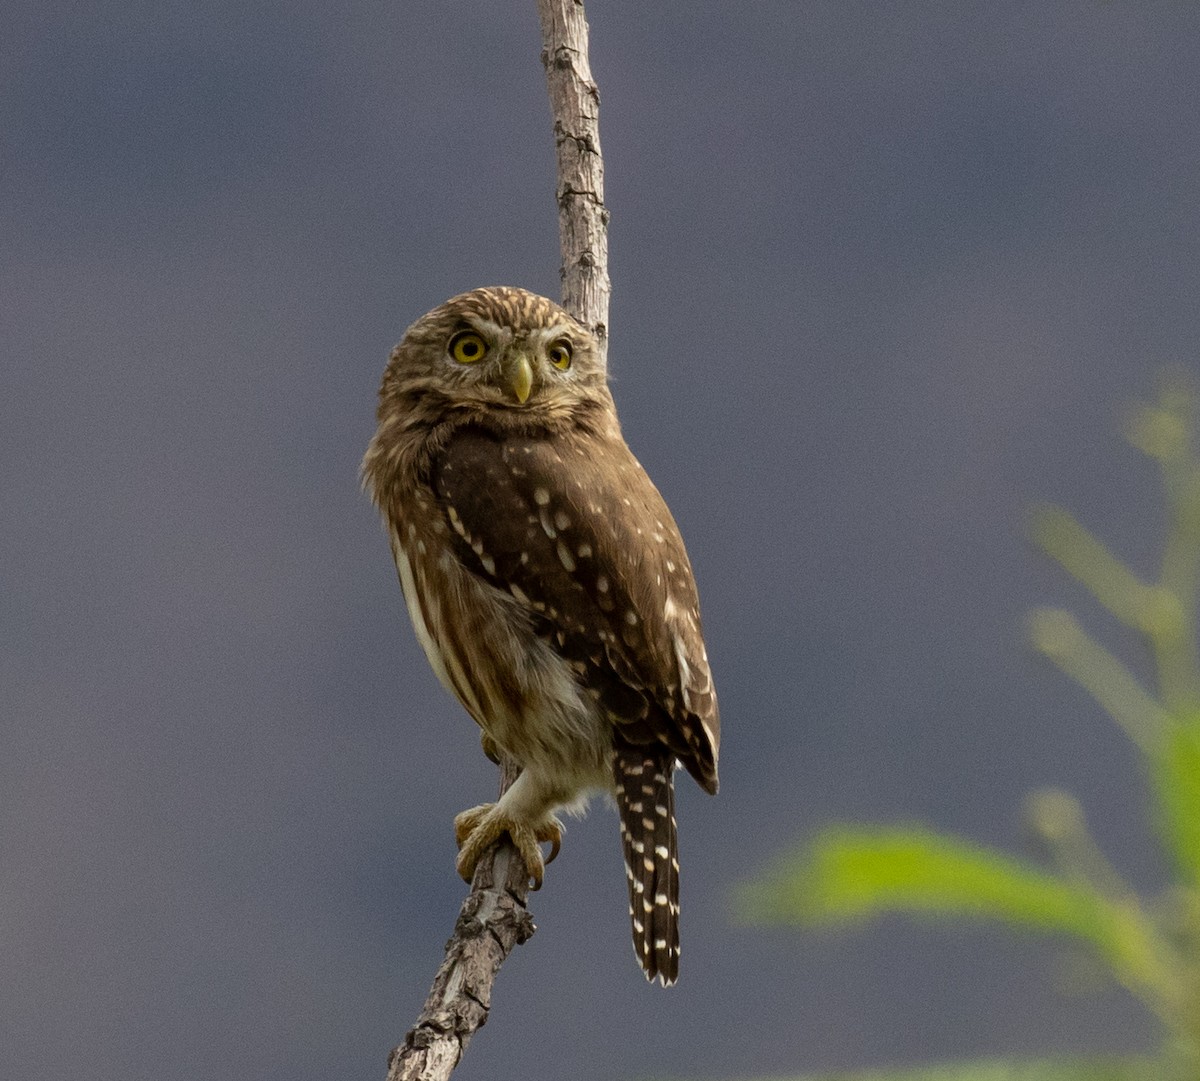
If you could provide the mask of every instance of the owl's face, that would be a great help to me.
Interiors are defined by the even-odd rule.
[[[594,396],[596,388],[606,386],[605,368],[594,336],[555,302],[523,290],[501,287],[479,289],[454,297],[414,323],[392,355],[388,372],[394,390],[405,396],[433,397],[455,403],[533,412]]]

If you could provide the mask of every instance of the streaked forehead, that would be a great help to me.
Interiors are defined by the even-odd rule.
[[[575,320],[560,306],[547,298],[523,290],[506,287],[486,287],[453,297],[433,313],[442,319],[467,318],[471,317],[501,326],[516,329],[533,329],[575,324]]]

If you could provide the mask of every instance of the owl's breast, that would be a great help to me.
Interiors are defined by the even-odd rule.
[[[435,674],[498,746],[529,770],[576,780],[565,787],[577,789],[610,785],[611,726],[605,721],[595,700],[583,690],[569,662],[536,633],[528,613],[511,594],[500,590],[463,565],[438,509],[429,498],[413,502],[408,513],[392,521],[391,544],[413,628]]]

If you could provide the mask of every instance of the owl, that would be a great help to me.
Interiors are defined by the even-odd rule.
[[[563,830],[556,811],[580,811],[591,794],[608,793],[616,803],[624,852],[635,953],[647,979],[675,983],[679,958],[679,887],[673,773],[679,763],[707,793],[718,788],[719,714],[703,638],[696,585],[679,531],[663,499],[623,440],[601,350],[594,335],[556,303],[521,289],[491,286],[455,296],[414,323],[391,354],[380,388],[376,430],[362,465],[364,485],[382,515],[414,630],[436,675],[480,726],[485,752],[506,754],[522,767],[519,777],[496,802],[477,806],[456,816],[457,871],[470,882],[480,856],[504,833],[511,837],[538,887],[545,869],[540,843],[550,842],[556,855]]]

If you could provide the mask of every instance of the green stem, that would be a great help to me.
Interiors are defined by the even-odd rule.
[[[1197,671],[1196,652],[1197,598],[1200,585],[1200,470],[1190,454],[1162,461],[1164,487],[1169,501],[1170,523],[1161,566],[1160,591],[1164,595],[1163,618],[1152,621],[1148,628],[1157,666],[1162,700],[1167,709],[1176,714],[1194,711],[1200,703],[1200,676]]]
[[[1087,634],[1071,614],[1063,610],[1046,608],[1033,611],[1030,624],[1031,636],[1034,646],[1092,695],[1103,708],[1118,722],[1138,748],[1146,755],[1156,754],[1171,720],[1161,706],[1113,655]]]

